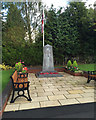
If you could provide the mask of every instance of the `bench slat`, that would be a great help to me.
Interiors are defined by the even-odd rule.
[[[13,80],[13,82],[15,82],[17,81],[17,72],[16,70],[12,76]]]
[[[96,75],[88,75],[91,77],[96,77]]]

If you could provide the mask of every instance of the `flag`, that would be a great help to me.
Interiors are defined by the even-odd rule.
[[[42,15],[42,34],[44,30],[44,15]]]

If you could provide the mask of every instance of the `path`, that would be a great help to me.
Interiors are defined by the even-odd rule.
[[[30,95],[32,99],[32,101],[31,102],[26,100],[24,97],[18,98],[17,99],[14,103],[10,103],[11,98],[12,94],[11,95],[8,102],[7,103],[5,110],[6,111],[12,111],[21,110],[37,108],[47,107],[58,106],[74,104],[86,103],[90,102],[94,102],[94,97],[96,92],[94,92],[94,81],[91,81],[88,85],[87,80],[88,79],[82,76],[73,76],[66,73],[60,72],[62,73],[59,73],[64,75],[64,77],[60,77],[56,78],[57,77],[51,78],[36,78],[34,74],[33,73],[29,73],[29,75],[28,79],[30,82]]]

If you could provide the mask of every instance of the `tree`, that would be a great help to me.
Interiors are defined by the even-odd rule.
[[[58,39],[56,43],[58,46],[59,44],[58,48],[62,48],[63,53],[62,53],[65,57],[69,56],[67,57],[72,56],[70,57],[74,56],[73,57],[77,55],[79,50],[79,34],[77,28],[77,26],[72,24],[70,14],[68,9],[66,9],[64,13],[63,11],[63,13],[59,15],[58,19],[59,27],[60,25],[59,30],[59,31],[57,35],[58,35]]]
[[[94,49],[94,36],[95,36],[93,31],[92,24],[94,23],[93,20],[94,22],[94,17],[92,16],[94,16],[92,8],[88,9],[85,7],[85,3],[83,2],[70,2],[70,6],[68,8],[70,13],[71,23],[73,23],[74,26],[78,26],[77,27],[79,34],[79,40],[80,44],[79,57],[85,61],[87,62],[91,60],[89,58],[88,56],[92,57],[94,52],[93,47]]]
[[[20,50],[20,48],[23,49],[21,48],[25,46],[25,39],[24,41],[25,33],[26,32],[24,26],[24,21],[21,15],[21,13],[19,9],[18,9],[16,5],[12,4],[10,4],[10,6],[7,16],[7,20],[4,26],[4,28],[2,34],[2,40],[3,50],[2,48],[3,52],[2,50],[3,54],[3,62],[7,63],[7,65],[9,61],[9,64],[13,65],[12,59],[15,63],[16,59],[20,59],[21,51],[23,50]],[[10,60],[10,61],[7,59],[5,58],[9,58]]]
[[[62,13],[61,12],[62,8],[56,12],[56,11],[53,7],[52,5],[51,7],[47,14],[45,28],[45,37],[46,43],[51,45],[53,46],[54,54],[54,59],[56,64],[58,60],[58,64],[60,63],[62,64],[64,60],[65,57],[70,56],[76,56],[78,52],[79,48],[79,44],[78,33],[77,26],[74,26],[73,23],[71,23],[70,15],[68,14],[70,14],[68,9],[66,9],[66,11]]]
[[[28,32],[29,39],[29,43],[32,43],[33,41],[32,37],[32,33],[36,34],[34,32],[37,28],[41,18],[41,14],[40,13],[42,9],[42,4],[41,0],[39,0],[39,3],[38,0],[35,0],[35,2],[22,2],[20,5],[21,11],[23,15],[25,23],[26,31],[27,32]]]
[[[46,39],[45,44],[49,44],[53,46],[54,48],[54,41],[55,43],[54,39],[56,39],[56,34],[57,30],[56,32],[57,28],[57,20],[56,13],[54,12],[56,12],[54,8],[53,7],[52,5],[50,9],[47,13],[45,26],[45,30],[44,28],[45,32],[45,41]]]
[[[3,62],[5,62],[5,64],[15,65],[14,64],[21,59],[24,60],[26,65],[31,65],[29,64],[36,65],[41,64],[42,58],[42,49],[41,44],[33,43],[32,40],[33,42],[32,38],[25,42],[26,30],[31,37],[33,28],[35,30],[39,27],[36,24],[36,22],[38,22],[38,19],[41,23],[41,15],[43,14],[40,14],[39,18],[36,18],[34,22],[34,17],[37,16],[36,14],[38,11],[36,13],[37,7],[36,9],[37,4],[33,2],[28,2],[24,3],[20,2],[14,2],[10,3],[10,2],[8,3],[4,3],[2,4],[4,8],[2,9],[8,9],[7,15],[5,20],[5,14],[3,14],[3,33],[2,32],[3,36]],[[40,5],[41,7],[41,3],[39,1],[39,12],[41,10]],[[27,31],[30,29],[31,33]],[[25,9],[25,7],[26,5],[26,9]],[[26,10],[27,10],[28,11],[24,11]],[[10,59],[5,59],[8,58]],[[29,14],[28,12],[29,10]],[[28,25],[29,23],[29,27]]]
[[[84,4],[85,3],[77,2],[71,2],[69,6],[65,9],[61,7],[57,12],[56,9],[51,6],[50,10],[48,10],[44,8],[45,14],[45,44],[49,44],[53,46],[53,48],[54,60],[55,64],[60,64],[64,63],[64,59],[67,58],[71,59],[75,57],[78,57],[87,62],[92,62],[93,60],[96,61],[96,55],[94,58],[94,46],[96,37],[95,30],[95,17],[96,19],[95,13],[93,9],[87,9]],[[43,51],[42,40],[41,28],[42,7],[42,3],[38,2],[39,6],[39,10],[38,11],[41,11],[41,15],[40,13],[37,19],[36,16],[37,13],[37,4],[33,2],[19,3],[9,3],[11,2],[3,4],[8,8],[8,13],[5,20],[3,18],[2,27],[3,31],[2,35],[3,43],[3,61],[7,64],[14,65],[17,61],[21,59],[24,60],[26,65],[41,65],[42,63],[43,54],[42,56]],[[35,31],[39,31],[37,35],[36,36],[35,43],[33,43],[32,34]],[[26,35],[27,31],[29,36],[29,42],[24,39]],[[4,14],[3,17],[5,17]]]
[[[13,4],[11,4],[7,15],[7,22],[6,20],[5,26],[3,30],[4,35],[3,44],[5,41],[7,46],[8,44],[8,43],[12,45],[12,44],[17,47],[17,46],[21,44],[21,46],[25,43],[24,39],[25,35],[24,21],[21,15],[20,10],[18,10],[17,6]]]

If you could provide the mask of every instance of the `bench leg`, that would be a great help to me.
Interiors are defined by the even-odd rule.
[[[87,84],[88,83],[91,81],[91,78],[88,76]]]
[[[27,89],[28,97],[28,101],[32,101],[32,100],[29,93],[29,89]]]
[[[87,80],[87,84],[88,83],[92,80]]]
[[[14,103],[14,95],[15,91],[13,90],[12,98],[11,99],[10,103]]]
[[[31,97],[30,97],[29,90],[27,89],[28,97],[24,95],[24,93],[23,93],[23,95],[20,95],[18,94],[18,96],[14,99],[14,93],[16,92],[13,90],[13,94],[12,94],[12,97],[10,103],[14,103],[15,100],[18,98],[17,98],[22,96],[24,97],[27,98],[28,101],[32,101]],[[24,92],[24,91],[23,92]]]

